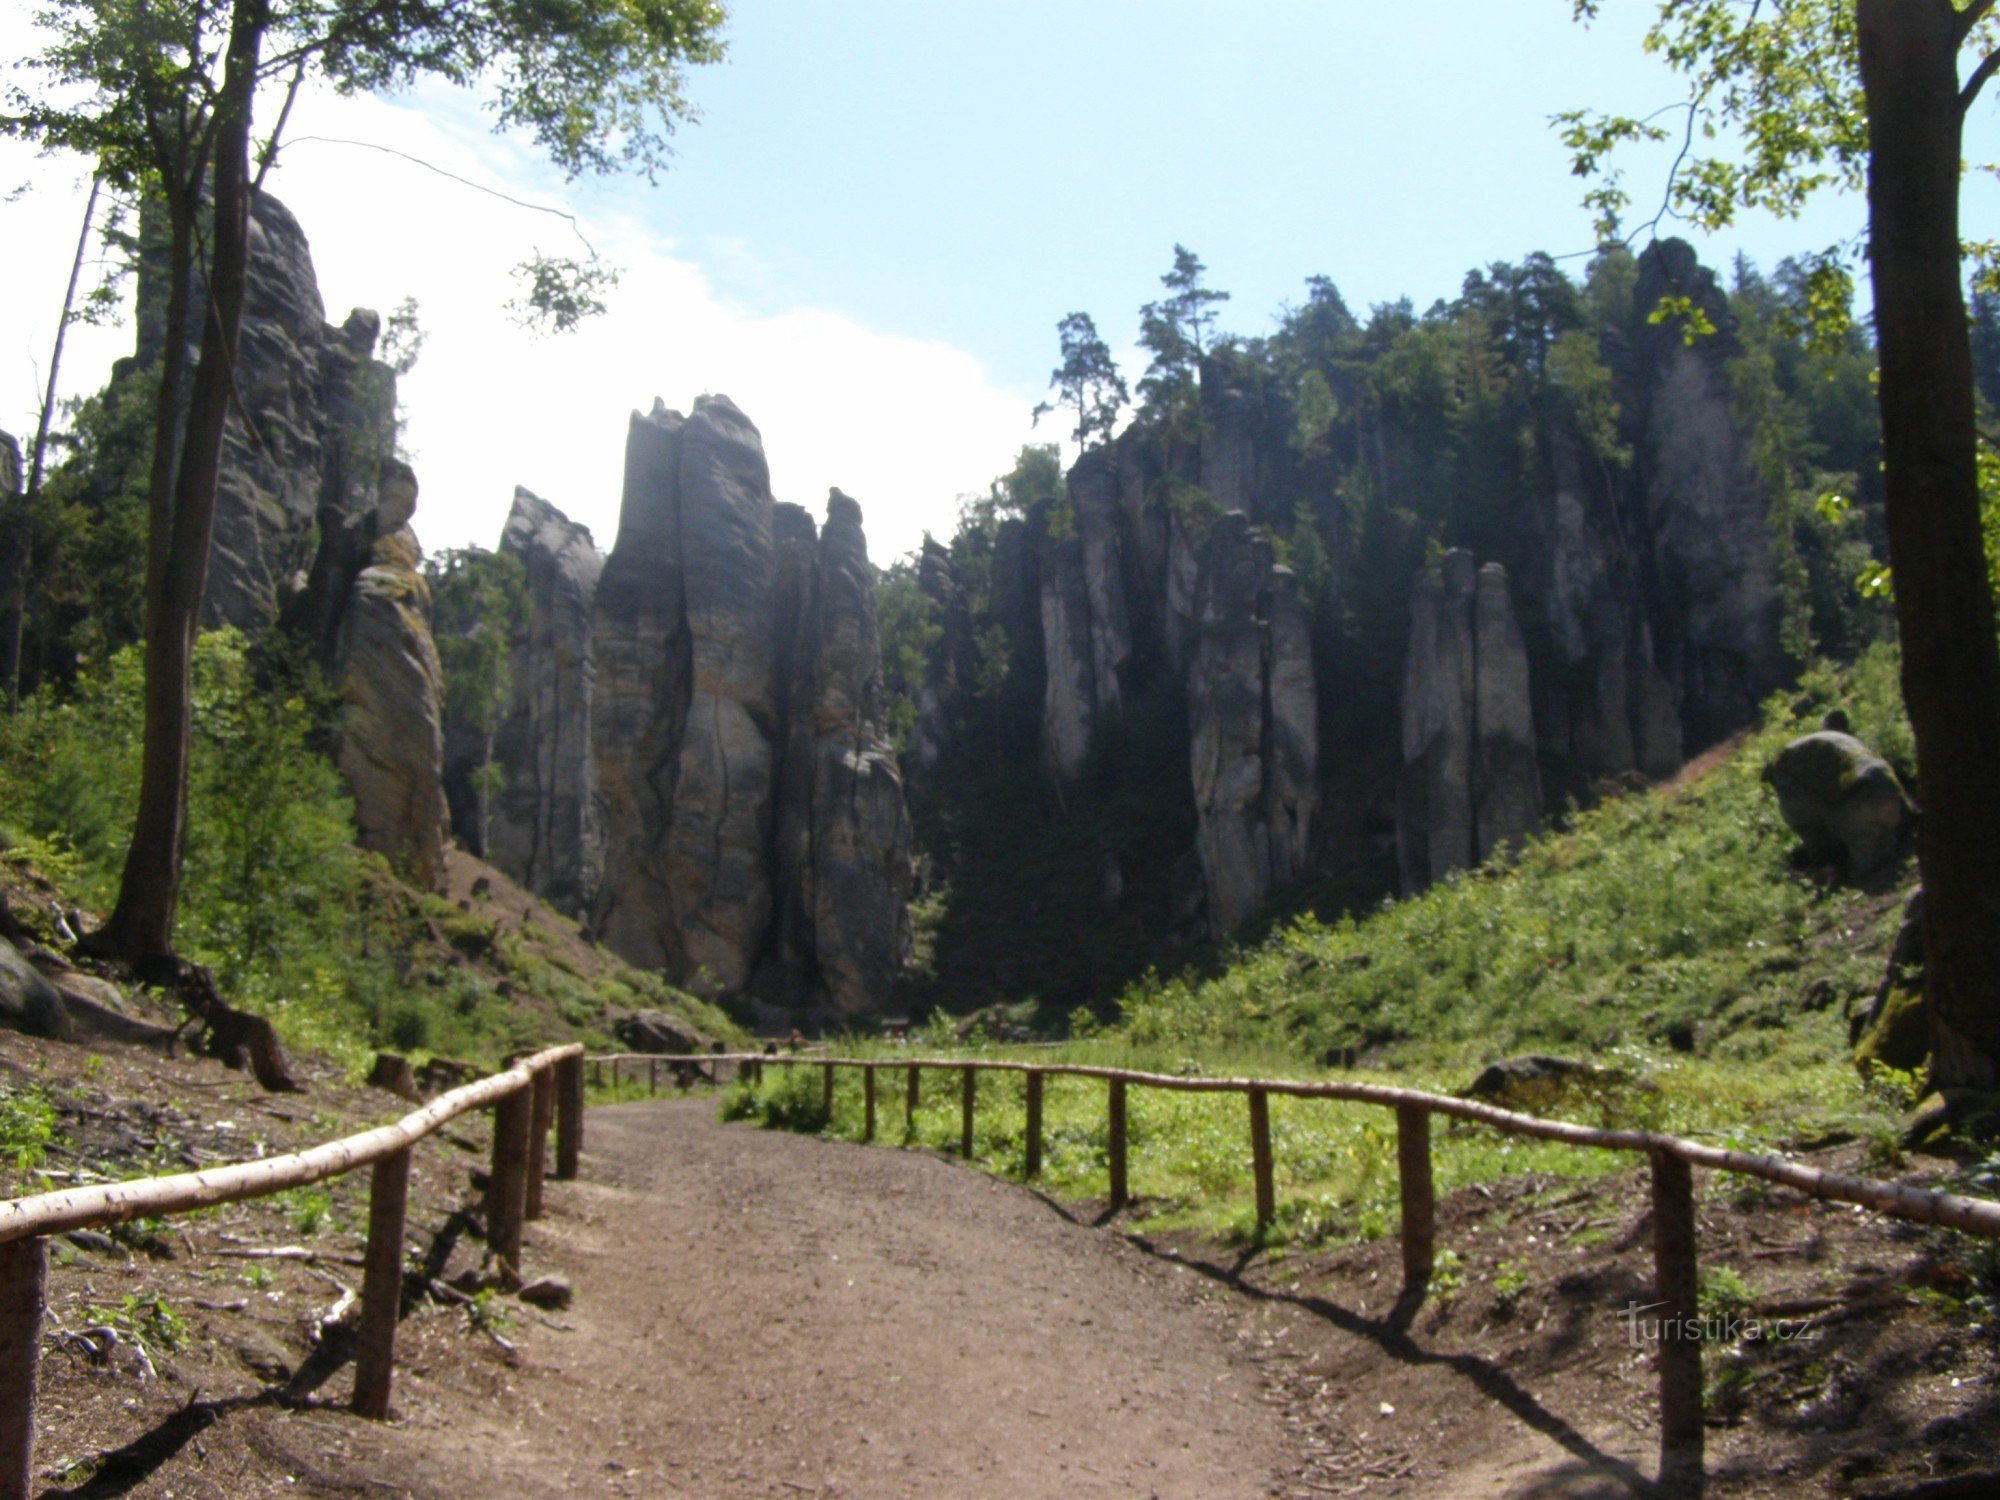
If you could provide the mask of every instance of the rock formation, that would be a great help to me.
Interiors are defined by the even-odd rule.
[[[1069,475],[1067,503],[1050,507],[1041,554],[1041,619],[1046,668],[1043,726],[1043,765],[1057,784],[1073,784],[1081,774],[1098,719],[1117,714],[1123,706],[1122,678],[1133,653],[1120,543],[1120,491],[1115,459],[1109,449],[1084,453]]]
[[[1404,891],[1413,894],[1444,875],[1482,862],[1503,845],[1517,845],[1541,821],[1542,797],[1535,749],[1527,653],[1513,612],[1506,571],[1494,562],[1476,570],[1471,552],[1448,551],[1437,573],[1422,576],[1414,592],[1403,698],[1403,768],[1397,803],[1398,850]]]
[[[342,531],[365,530],[376,504],[375,488],[394,445],[394,373],[373,356],[381,322],[375,313],[356,309],[339,328],[328,325],[308,242],[296,218],[267,192],[254,198],[250,216],[249,267],[236,367],[238,402],[227,418],[203,626],[234,625],[253,633],[278,619],[317,554]],[[142,226],[135,366],[153,366],[161,358],[167,293],[162,238],[149,219]],[[190,356],[197,347],[206,298],[198,278],[191,294]],[[365,562],[371,537],[349,548],[350,574]],[[319,616],[338,615],[339,600],[320,602]]]
[[[343,699],[335,721],[335,759],[354,797],[358,842],[383,855],[412,883],[433,888],[441,878],[448,819],[441,777],[443,672],[430,630],[430,591],[420,569],[421,551],[408,523],[416,502],[415,480],[405,468],[382,484],[369,563],[354,577],[338,624],[332,677]]]
[[[1196,645],[1189,680],[1191,775],[1198,820],[1197,846],[1206,894],[1207,925],[1211,937],[1226,937],[1263,904],[1275,886],[1296,878],[1306,870],[1318,797],[1317,704],[1309,625],[1291,569],[1274,565],[1271,544],[1239,511],[1217,520],[1204,547],[1198,592]]]
[[[510,643],[511,684],[507,709],[494,735],[494,760],[505,778],[488,814],[488,859],[561,911],[585,913],[596,895],[603,856],[595,764],[590,741],[595,678],[591,631],[595,597],[604,562],[588,530],[530,491],[517,488],[499,548],[522,562],[527,596],[527,625]]]
[[[1665,629],[1656,633],[1669,675],[1676,680],[1690,750],[1705,747],[1753,720],[1759,703],[1780,681],[1775,575],[1766,519],[1770,499],[1750,460],[1750,434],[1738,418],[1731,366],[1742,354],[1734,317],[1714,273],[1700,265],[1692,248],[1680,240],[1657,241],[1640,259],[1634,306],[1652,310],[1667,296],[1687,297],[1716,331],[1688,342],[1675,319],[1643,325],[1637,352],[1637,406],[1640,418],[1639,461],[1659,616]]]
[[[792,1012],[812,1008],[851,1012],[882,1000],[907,947],[908,820],[884,716],[873,594],[858,505],[835,491],[823,536],[801,509],[774,503],[758,431],[726,397],[701,397],[687,416],[660,406],[631,422],[620,533],[596,588],[592,647],[596,670],[591,736],[607,835],[594,925],[625,958],[702,990],[741,992]]]
[[[1812,863],[1834,866],[1851,879],[1864,879],[1893,859],[1916,815],[1890,764],[1846,731],[1842,717],[1820,731],[1794,739],[1779,752],[1762,774],[1775,791],[1781,817],[1801,841],[1805,858]]]

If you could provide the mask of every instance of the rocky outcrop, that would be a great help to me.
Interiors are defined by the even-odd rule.
[[[1131,623],[1127,607],[1120,538],[1121,494],[1116,458],[1108,448],[1086,452],[1070,472],[1066,498],[1047,506],[1041,558],[1041,620],[1046,672],[1041,754],[1046,773],[1060,786],[1073,785],[1082,773],[1097,722],[1123,709],[1123,679],[1132,655]]]
[[[915,691],[916,720],[905,748],[904,763],[914,788],[936,769],[950,736],[953,716],[969,674],[966,647],[970,644],[964,605],[948,550],[926,533],[918,564],[918,587],[943,633],[942,646],[927,657],[925,674]]]
[[[416,536],[409,529],[417,494],[416,478],[395,455],[395,374],[374,354],[382,323],[374,312],[355,309],[339,327],[328,325],[306,236],[292,214],[270,194],[259,194],[251,209],[248,276],[235,370],[236,395],[225,426],[202,627],[234,626],[254,636],[277,623],[294,636],[342,696],[334,752],[354,798],[359,839],[422,885],[439,875],[444,831],[441,777],[441,678]],[[156,365],[162,357],[167,293],[161,237],[149,219],[142,224],[135,356],[120,365],[115,380]],[[191,301],[191,359],[206,304],[198,280]]]
[[[499,548],[522,563],[527,603],[525,625],[509,643],[509,702],[494,737],[494,760],[504,778],[488,815],[487,858],[545,901],[572,915],[587,913],[601,878],[603,851],[591,733],[596,671],[592,643],[592,618],[598,582],[605,563],[588,530],[530,491],[517,488]]]
[[[1274,887],[1298,877],[1307,867],[1318,794],[1317,707],[1309,625],[1290,569],[1274,565],[1270,541],[1239,511],[1217,521],[1204,548],[1198,594],[1196,643],[1188,688],[1192,781],[1198,821],[1197,840],[1210,936],[1224,938],[1264,904]]]
[[[799,920],[784,935],[783,966],[823,992],[823,1003],[842,1015],[864,1011],[887,994],[908,952],[911,830],[893,743],[887,730],[873,579],[858,503],[834,489],[794,639],[788,783],[806,792],[806,809],[797,808],[795,790],[785,811],[810,834],[805,850],[790,844],[791,861],[776,873]]]
[[[1471,552],[1448,551],[1436,573],[1421,577],[1414,592],[1403,698],[1403,768],[1397,801],[1397,837],[1403,889],[1411,894],[1454,871],[1482,862],[1502,846],[1517,845],[1541,821],[1542,797],[1535,747],[1527,652],[1514,616],[1505,569],[1493,562],[1477,570]]]
[[[369,564],[353,580],[336,636],[333,679],[343,699],[335,721],[335,759],[354,797],[358,842],[383,856],[409,881],[429,889],[441,878],[448,817],[443,788],[442,669],[430,627],[430,593],[420,569],[421,551],[407,523],[415,508],[416,482],[404,471],[382,488]]]
[[[1690,748],[1703,748],[1752,721],[1763,697],[1779,685],[1783,664],[1777,637],[1777,592],[1767,521],[1770,498],[1751,461],[1749,431],[1737,416],[1732,367],[1742,354],[1734,316],[1718,281],[1684,241],[1666,240],[1654,243],[1641,257],[1633,305],[1649,314],[1667,297],[1685,297],[1714,331],[1688,340],[1677,319],[1644,323],[1636,341],[1638,456],[1655,585],[1656,643],[1663,650],[1667,672],[1675,680]]]
[[[759,433],[727,397],[701,397],[687,416],[660,406],[631,422],[619,537],[598,581],[593,614],[595,681],[591,736],[607,837],[594,925],[620,955],[702,990],[740,992],[786,1010],[858,1010],[881,1002],[907,947],[908,819],[885,723],[872,585],[858,505],[835,491],[822,537],[802,510],[773,501]]]
[[[355,310],[340,327],[328,325],[308,242],[295,216],[266,192],[254,198],[249,222],[249,266],[236,366],[237,400],[227,417],[203,620],[205,628],[228,624],[255,633],[286,612],[310,613],[316,644],[329,646],[345,593],[326,594],[303,611],[295,598],[318,557],[338,553],[345,581],[366,566],[378,486],[394,448],[395,373],[373,356],[381,320],[371,311]],[[161,359],[167,293],[162,238],[148,217],[142,228],[143,251],[138,285],[136,366],[152,366]],[[190,358],[198,345],[206,298],[198,278],[191,297]]]

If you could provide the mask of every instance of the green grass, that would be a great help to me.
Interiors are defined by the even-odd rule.
[[[1759,775],[1771,754],[1838,704],[1860,734],[1906,771],[1911,747],[1897,699],[1894,655],[1878,649],[1851,670],[1812,672],[1733,756],[1675,786],[1605,802],[1534,842],[1517,864],[1469,872],[1411,900],[1336,923],[1301,917],[1212,974],[1150,975],[1125,991],[1111,1031],[1021,1059],[1092,1063],[1152,1072],[1299,1078],[1359,1077],[1457,1093],[1487,1061],[1528,1050],[1560,1052],[1617,1068],[1624,1081],[1524,1100],[1533,1112],[1598,1125],[1662,1130],[1748,1149],[1775,1150],[1860,1138],[1881,1167],[1893,1164],[1904,1096],[1890,1081],[1866,1085],[1847,1060],[1843,1006],[1872,990],[1897,915],[1892,901],[1817,886],[1790,868],[1792,842]],[[1279,1220],[1264,1241],[1372,1238],[1395,1226],[1397,1203],[1394,1117],[1368,1105],[1272,1098]],[[1129,1177],[1144,1223],[1249,1239],[1255,1232],[1244,1098],[1133,1089],[1129,1102]],[[1522,1176],[1589,1177],[1630,1169],[1632,1157],[1440,1122],[1432,1142],[1438,1191]],[[1091,1080],[1049,1079],[1045,1099],[1044,1185],[1063,1198],[1100,1200],[1107,1194],[1105,1085]],[[863,1131],[859,1080],[843,1074],[829,1120],[816,1068],[769,1069],[761,1088],[738,1086],[724,1099],[724,1114],[857,1140]],[[956,1151],[960,1130],[958,1076],[932,1071],[906,1127],[900,1073],[881,1074],[877,1141]],[[1017,1074],[979,1077],[974,1158],[989,1171],[1019,1176],[1024,1156],[1025,1084]],[[842,1054],[894,1060],[908,1054],[871,1040],[834,1044]],[[917,1041],[919,1052],[942,1047],[944,1033]]]
[[[1854,950],[1895,923],[1854,891],[1824,891],[1788,867],[1793,843],[1759,774],[1771,755],[1836,703],[1847,709],[1859,734],[1907,767],[1910,741],[1896,702],[1893,655],[1878,650],[1845,675],[1818,672],[1773,709],[1765,726],[1724,763],[1674,788],[1623,796],[1571,817],[1567,826],[1536,839],[1516,866],[1494,864],[1447,880],[1420,897],[1335,923],[1301,918],[1211,978],[1149,975],[1121,997],[1122,1028],[1130,1038],[1200,1054],[1252,1042],[1316,1060],[1356,1056],[1393,1068],[1469,1065],[1530,1048],[1621,1058],[1643,1068],[1672,1051],[1767,1068],[1810,1066],[1844,1050],[1840,1007],[1874,988],[1881,957]],[[1812,979],[1829,981],[1834,1003],[1815,1013],[1798,1003]]]

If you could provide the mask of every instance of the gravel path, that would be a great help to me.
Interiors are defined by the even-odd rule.
[[[1283,1424],[1198,1277],[1142,1255],[1113,1236],[1075,1224],[1034,1194],[924,1153],[874,1149],[716,1123],[712,1103],[675,1101],[595,1109],[589,1114],[584,1180],[551,1188],[556,1214],[530,1228],[529,1267],[569,1275],[578,1291],[567,1337],[537,1337],[501,1415],[425,1434],[410,1477],[453,1493],[750,1496],[1258,1496],[1272,1493],[1289,1457]]]

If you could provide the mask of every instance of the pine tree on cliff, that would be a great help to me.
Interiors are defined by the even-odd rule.
[[[1784,0],[1747,10],[1723,0],[1662,0],[1649,44],[1689,78],[1684,157],[1662,204],[1706,228],[1719,228],[1748,206],[1790,215],[1822,185],[1867,188],[1867,255],[1874,288],[1887,527],[1902,655],[1903,694],[1912,726],[1924,816],[1919,831],[1932,1040],[1931,1084],[1938,1089],[2000,1087],[2000,641],[1982,537],[1972,345],[1961,279],[1959,212],[1963,120],[2000,64],[1994,0],[1858,0]],[[1578,175],[1596,176],[1605,156],[1623,142],[1669,138],[1658,121],[1572,112],[1562,122]],[[1827,307],[1843,306],[1848,262],[1838,246],[1819,257],[1813,273]],[[1713,124],[1745,143],[1744,159],[1694,159],[1693,143]],[[1610,175],[1590,195],[1608,231],[1630,201]],[[1579,19],[1595,17],[1600,0],[1574,0]]]
[[[207,574],[225,422],[236,401],[234,366],[248,271],[248,209],[277,151],[293,101],[309,78],[346,90],[405,85],[421,77],[492,80],[498,128],[525,128],[569,176],[637,165],[650,176],[665,163],[668,136],[691,111],[680,90],[683,67],[719,58],[722,9],[714,0],[656,0],[611,7],[588,0],[545,0],[530,7],[471,0],[54,0],[37,17],[48,43],[27,65],[43,79],[43,91],[13,90],[0,129],[41,146],[82,154],[115,189],[158,199],[168,223],[168,286],[163,363],[149,483],[144,736],[140,798],[116,907],[92,944],[102,954],[131,958],[171,952],[183,850],[191,714],[190,663]],[[602,273],[538,257],[530,267],[531,297],[559,325]],[[196,271],[206,291],[197,356],[188,364]],[[261,103],[277,105],[273,124],[253,152],[253,119]]]

